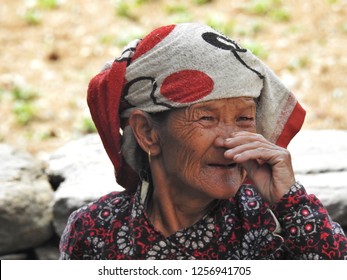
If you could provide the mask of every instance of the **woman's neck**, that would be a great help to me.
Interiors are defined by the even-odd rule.
[[[214,201],[213,199],[199,199],[196,197],[189,197],[186,193],[182,196],[182,191],[177,188],[171,188],[164,184],[160,185],[154,183],[153,192],[147,203],[147,212],[150,220],[154,227],[167,237],[180,230],[191,226],[197,222],[208,212]]]

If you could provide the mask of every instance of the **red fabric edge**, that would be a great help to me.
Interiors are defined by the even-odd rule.
[[[298,102],[297,102],[289,118],[276,142],[276,145],[286,148],[295,135],[299,132],[303,124],[305,118],[306,112]]]

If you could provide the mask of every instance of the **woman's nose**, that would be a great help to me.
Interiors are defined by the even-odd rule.
[[[231,123],[220,123],[218,131],[219,136],[225,139],[228,138],[232,137],[232,134],[241,130],[240,129],[235,123],[229,122]]]
[[[224,143],[225,139],[232,137],[232,134],[240,130],[238,127],[232,124],[223,124],[219,126],[218,132],[216,136],[215,143],[216,147],[224,147]]]
[[[224,140],[226,139],[220,136],[217,136],[214,142],[215,147],[220,148],[224,148]]]

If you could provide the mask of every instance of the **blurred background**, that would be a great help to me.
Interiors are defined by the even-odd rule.
[[[270,66],[281,79],[295,94],[308,113],[303,131],[293,141],[292,152],[297,178],[309,187],[308,192],[317,194],[322,200],[334,219],[347,229],[347,151],[347,81],[345,77],[347,70],[347,0],[177,0],[1,0],[0,5],[0,259],[57,259],[59,239],[71,212],[106,193],[117,190],[114,179],[114,172],[97,135],[86,104],[86,93],[89,80],[98,73],[105,62],[119,56],[124,45],[136,38],[141,38],[156,27],[174,23],[195,21],[206,23],[232,38],[241,45],[250,49]]]
[[[86,90],[90,78],[98,72],[105,61],[119,56],[123,46],[132,39],[141,37],[160,25],[192,21],[204,22],[231,37],[243,46],[249,48],[269,65],[296,95],[308,112],[304,128],[317,129],[347,129],[346,105],[347,101],[347,57],[346,53],[347,33],[347,0],[250,0],[246,1],[206,0],[186,0],[182,1],[156,0],[2,0],[0,6],[0,142],[7,143],[36,155],[52,152],[72,139],[95,131],[86,104]]]

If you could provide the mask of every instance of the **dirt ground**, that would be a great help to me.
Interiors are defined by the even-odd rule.
[[[97,73],[104,62],[119,55],[122,47],[126,42],[147,33],[157,26],[185,21],[199,21],[211,24],[243,45],[250,46],[277,74],[296,95],[308,112],[304,128],[325,129],[347,129],[346,105],[347,101],[347,49],[347,0],[262,0],[238,1],[216,0],[200,5],[197,0],[179,1],[145,0],[129,1],[104,0],[100,1],[86,0],[44,1],[2,0],[0,7],[0,141],[39,155],[53,151],[68,141],[92,130],[89,120],[89,113],[85,101],[87,85],[91,77]]]

